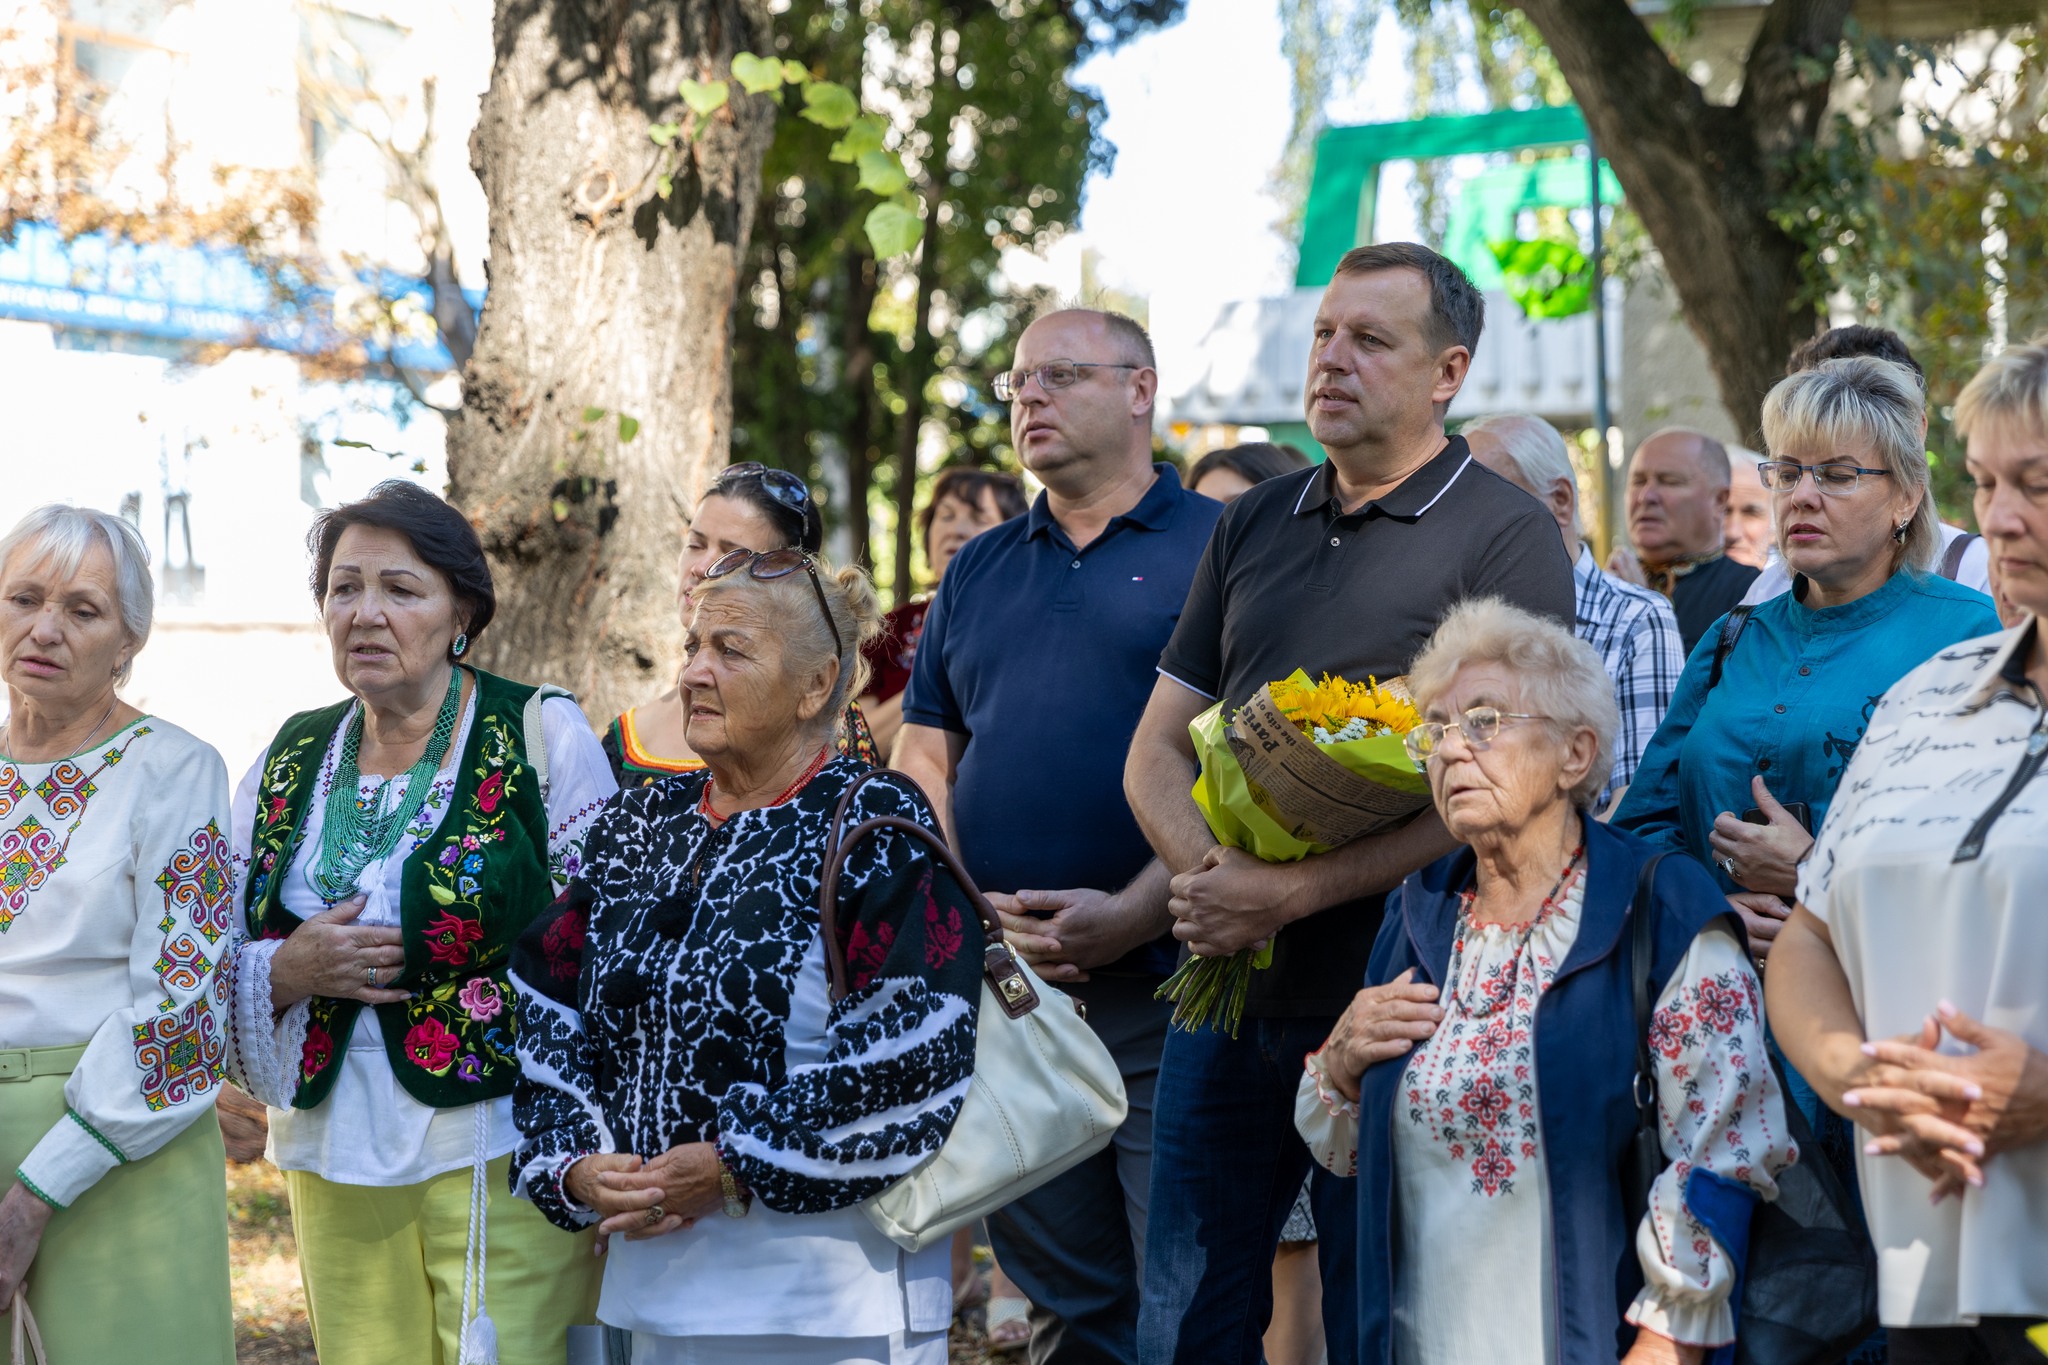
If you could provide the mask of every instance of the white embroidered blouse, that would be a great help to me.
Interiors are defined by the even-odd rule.
[[[1528,926],[1477,925],[1461,915],[1439,1002],[1445,1014],[1433,1035],[1409,1055],[1392,1125],[1395,1210],[1394,1360],[1400,1365],[1456,1365],[1480,1359],[1500,1365],[1557,1365],[1550,1197],[1544,1157],[1534,1033],[1536,1010],[1580,932],[1584,880],[1576,874],[1554,903]],[[1760,984],[1733,932],[1718,921],[1700,933],[1656,1001],[1651,1033],[1666,1169],[1658,1178],[1635,1245],[1646,1283],[1627,1312],[1627,1321],[1684,1344],[1714,1347],[1733,1339],[1733,1267],[1725,1251],[1683,1206],[1684,1179],[1699,1165],[1775,1198],[1774,1175],[1794,1160],[1779,1089],[1765,1058]]]
[[[89,751],[56,762],[27,764],[0,755],[0,1048],[87,1047],[65,1084],[67,1112],[40,1140],[14,1174],[27,1188],[58,1208],[68,1206],[114,1166],[152,1155],[194,1121],[209,1121],[223,1071],[224,982],[217,969],[229,942],[231,908],[226,767],[215,749],[156,717],[141,717]]]
[[[391,1067],[374,1010],[361,1011],[328,1100],[309,1110],[293,1109],[310,1003],[301,1001],[273,1019],[268,965],[283,941],[246,939],[241,904],[266,753],[250,768],[235,793],[232,818],[237,942],[231,1074],[271,1107],[269,1156],[281,1169],[309,1171],[335,1183],[381,1186],[412,1184],[470,1165],[476,1151],[473,1106],[437,1110],[404,1091]],[[553,696],[542,703],[542,726],[549,759],[548,810],[550,877],[558,894],[581,866],[581,847],[587,829],[617,787],[597,739],[573,699]],[[394,927],[400,923],[400,891],[405,860],[432,835],[446,814],[475,712],[473,694],[429,794],[389,857],[364,869],[359,884],[369,896],[356,924]],[[300,855],[278,874],[287,878],[280,895],[287,910],[306,918],[326,908],[306,876],[310,858],[319,849],[324,810],[352,709],[327,746],[314,798],[308,803]],[[488,1102],[483,1157],[493,1159],[511,1152],[518,1141],[510,1096]],[[407,779],[402,773],[385,789],[386,802],[401,802]],[[362,778],[361,798],[372,799],[382,779]]]

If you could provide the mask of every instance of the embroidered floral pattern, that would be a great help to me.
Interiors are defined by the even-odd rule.
[[[252,833],[250,867],[243,909],[250,934],[264,933],[260,920],[270,886],[281,861],[288,867],[304,825],[301,821],[296,829],[290,819],[290,794],[299,781],[316,741],[310,737],[303,737],[270,753],[260,780],[259,799],[260,816]]]
[[[85,818],[92,798],[100,792],[94,780],[119,763],[134,742],[154,732],[149,725],[138,725],[100,755],[99,764],[88,773],[68,759],[53,766],[49,774],[31,790],[15,764],[0,768],[0,820],[11,815],[33,790],[53,820],[70,822],[59,833],[33,814],[28,814],[12,829],[0,834],[0,934],[28,907],[29,897],[65,864],[68,845]]]
[[[448,1070],[460,1048],[460,1040],[437,1019],[430,1016],[423,1019],[409,1030],[404,1041],[405,1054],[417,1065],[428,1072],[439,1075]]]
[[[505,1008],[503,996],[496,982],[488,977],[477,977],[465,984],[458,993],[457,1000],[467,1013],[470,1019],[479,1023],[489,1021],[503,1012]]]

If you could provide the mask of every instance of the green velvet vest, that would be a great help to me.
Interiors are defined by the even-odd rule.
[[[510,1094],[518,1071],[512,991],[506,977],[512,942],[553,899],[542,776],[528,757],[527,723],[538,726],[540,690],[473,669],[475,714],[446,812],[432,835],[405,860],[401,884],[402,975],[389,985],[412,992],[406,1001],[376,1007],[392,1069],[407,1093],[431,1107],[453,1107]],[[303,848],[307,812],[316,800],[324,756],[351,703],[345,702],[290,718],[270,745],[260,787],[244,909],[251,936],[283,939],[303,922],[282,904],[286,877],[304,875],[299,860],[319,856],[316,848]],[[322,1103],[332,1089],[364,1002],[315,996],[294,1107],[308,1109]]]

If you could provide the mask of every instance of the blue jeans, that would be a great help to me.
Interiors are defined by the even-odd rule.
[[[1357,1216],[1355,1180],[1337,1178],[1313,1163],[1292,1119],[1304,1056],[1321,1045],[1336,1021],[1334,1017],[1244,1020],[1236,1040],[1221,1032],[1173,1030],[1167,1040],[1155,1097],[1151,1213],[1138,1336],[1140,1365],[1258,1365],[1272,1308],[1272,1264],[1282,1228],[1311,1167],[1310,1197],[1317,1234],[1323,1317],[1330,1365],[1353,1365],[1357,1358],[1356,1296]]]
[[[1158,979],[1098,976],[1090,982],[1065,988],[1087,1005],[1089,1023],[1111,1053],[1125,1086],[1130,1112],[1108,1148],[988,1217],[987,1223],[996,1261],[1032,1302],[1029,1365],[1130,1365],[1135,1360],[1139,1289],[1147,1231],[1154,1090],[1171,1004],[1154,999]]]

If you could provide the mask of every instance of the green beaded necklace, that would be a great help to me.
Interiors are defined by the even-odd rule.
[[[367,800],[360,797],[359,751],[365,712],[360,706],[345,731],[339,759],[325,807],[319,854],[306,871],[308,884],[329,905],[355,893],[362,870],[388,856],[420,808],[447,754],[459,715],[462,671],[451,667],[451,678],[430,739],[420,760],[407,770],[405,788],[397,805],[384,814],[386,794],[394,778],[383,780]]]

